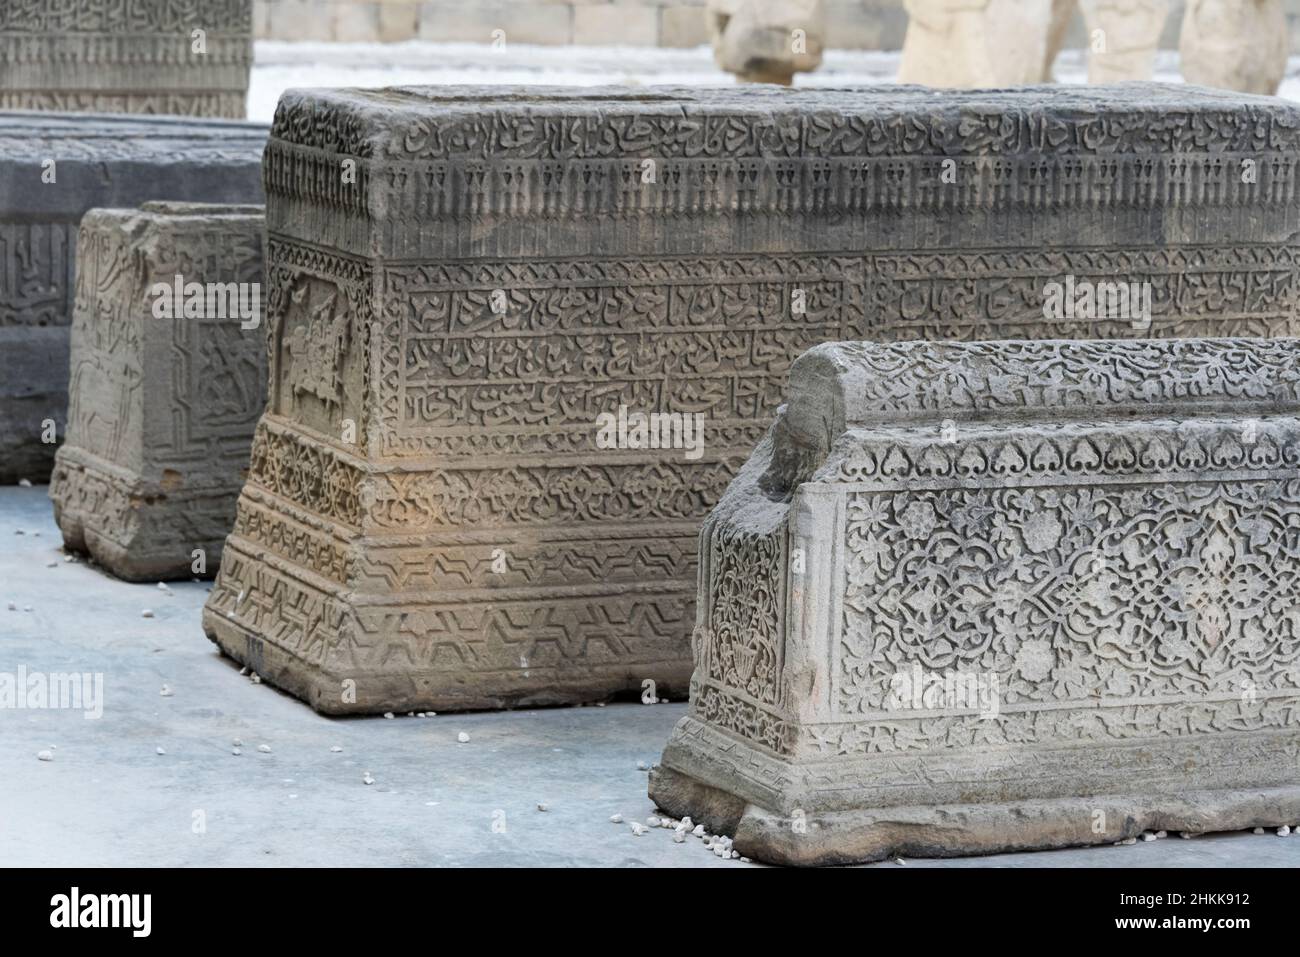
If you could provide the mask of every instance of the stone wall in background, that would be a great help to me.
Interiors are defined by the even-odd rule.
[[[579,44],[690,47],[709,43],[704,0],[254,0],[254,33],[258,39],[362,42],[369,41],[397,42],[407,40],[490,42],[493,29],[505,29],[508,41],[548,45]],[[902,0],[823,0],[827,49],[901,50],[908,24]],[[1160,44],[1162,49],[1177,49],[1184,1],[1173,0]],[[1285,0],[1293,52],[1300,52],[1300,0]],[[1086,43],[1082,17],[1075,17],[1065,37],[1064,48],[1079,49]]]

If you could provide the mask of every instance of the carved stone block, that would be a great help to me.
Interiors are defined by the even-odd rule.
[[[66,547],[88,553],[109,572],[128,580],[154,580],[216,573],[224,540],[233,526],[236,500],[246,475],[253,432],[266,400],[266,352],[261,320],[264,215],[261,207],[147,202],[140,210],[90,210],[82,220],[78,238],[77,298],[72,328],[68,436],[58,451],[49,492]]]
[[[95,3],[58,0],[6,0],[0,7],[0,108],[113,113],[173,114],[243,119],[252,57],[252,0],[205,0],[201,3],[172,0],[103,0]]]
[[[1294,823],[1300,816],[1300,534],[1300,341],[1203,339],[1116,342],[838,343],[811,349],[791,367],[789,404],[704,524],[690,713],[679,722],[649,783],[659,807],[733,836],[739,853],[775,863],[843,863],[895,856],[946,856],[1116,841],[1157,829],[1199,832]]]
[[[147,200],[185,200],[236,203],[261,203],[260,156],[266,140],[266,126],[219,120],[68,115],[0,112],[0,484],[25,478],[44,482],[53,465],[55,445],[42,438],[63,438],[67,403],[69,325],[72,314],[77,223],[91,207],[134,207]],[[53,423],[58,435],[50,434],[47,424]]]
[[[412,89],[290,92],[281,99],[266,156],[271,396],[255,440],[251,471],[204,622],[224,650],[324,711],[438,710],[591,699],[655,682],[658,695],[685,693],[698,525],[776,413],[790,361],[824,340],[1171,336],[1204,334],[1275,335],[1296,330],[1297,109],[1272,100],[1137,85],[1131,88],[937,94],[914,88],[837,91],[713,90]],[[1070,279],[1149,282],[1150,326],[1074,313],[1044,319],[1045,288]],[[654,414],[704,418],[701,454],[627,442],[602,448],[600,421]]]

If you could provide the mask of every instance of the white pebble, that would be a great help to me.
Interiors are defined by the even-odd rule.
[[[1179,833],[1182,839],[1190,839],[1195,836],[1192,832],[1184,831]]]
[[[741,863],[745,863],[746,864],[751,863],[751,859],[742,856],[740,859]]]
[[[239,672],[239,676],[246,676],[249,674],[249,670],[248,666],[242,666]]]
[[[13,611],[17,611],[17,606],[15,602],[11,601],[7,603],[8,610]]]
[[[1144,842],[1148,842],[1156,840],[1156,835],[1150,831],[1146,831],[1142,833],[1141,838]]]
[[[271,753],[272,750],[270,746],[266,744],[260,744],[257,748],[258,751],[262,753]]]
[[[369,771],[363,772],[362,780],[365,785],[371,785],[375,783],[375,780]]]
[[[1287,836],[1291,833],[1291,829],[1288,825],[1283,825],[1278,828],[1276,832],[1278,836]]]
[[[653,815],[646,818],[646,823],[648,826],[653,828],[661,826],[661,819]]]
[[[688,816],[681,818],[680,824],[689,830],[693,827],[693,823],[692,819]]]
[[[236,747],[243,747],[243,742],[240,738],[235,738],[231,743]]]
[[[394,719],[394,714],[391,712],[386,712],[383,716],[384,718],[389,720]]]
[[[149,619],[154,617],[154,612],[150,609],[144,609],[141,613],[141,617]]]
[[[470,737],[468,733],[462,731],[458,733],[457,738],[458,743],[467,743],[470,741]]]
[[[1168,834],[1166,830],[1160,830],[1156,832],[1156,839],[1164,839],[1168,837]]]
[[[164,697],[168,697],[173,696],[173,692],[168,685],[164,684],[160,690],[159,695]]]
[[[641,771],[648,771],[650,766],[644,761],[637,761],[637,769]]]
[[[165,755],[166,753],[165,749],[159,745],[156,749],[156,753],[159,755]]]
[[[238,747],[232,747],[232,755],[238,756],[242,754],[242,750]]]
[[[50,750],[42,750],[37,753],[38,759],[42,761],[53,761],[53,755]]]
[[[549,811],[548,805],[544,803],[539,803],[536,805],[538,812],[545,812]]]
[[[1253,829],[1253,833],[1257,835],[1262,835],[1266,833],[1265,828],[1261,826],[1258,826]]]
[[[691,833],[695,836],[701,838],[706,836],[705,827],[701,824],[694,827]]]
[[[21,487],[28,488],[32,487],[32,484],[30,480],[26,478],[19,479],[18,485]]]
[[[623,817],[620,813],[616,813],[611,815],[609,819],[611,823],[619,824],[623,822]]]
[[[330,751],[333,753],[341,753],[343,749],[341,746],[335,745],[330,747]]]
[[[686,832],[680,830],[676,830],[673,836],[674,843],[680,844],[685,842],[686,836]]]
[[[262,684],[262,679],[260,675],[254,672],[249,677],[250,683],[257,685]]]
[[[632,833],[636,836],[642,836],[647,832],[647,828],[643,825],[634,821],[631,825]]]

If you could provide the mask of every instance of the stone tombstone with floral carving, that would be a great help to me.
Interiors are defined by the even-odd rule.
[[[243,119],[252,58],[252,0],[5,0],[0,5],[0,108],[109,113],[146,113]]]
[[[289,91],[281,98],[265,158],[271,392],[235,523],[204,618],[208,634],[227,652],[323,711],[439,710],[595,700],[620,692],[672,698],[688,689],[697,528],[780,407],[788,364],[809,347],[828,340],[1261,335],[1295,332],[1298,109],[1280,101],[1151,87],[940,93],[913,88],[844,90],[469,88]],[[1130,316],[1089,314],[1072,295],[1059,315],[1044,315],[1051,292],[1111,281],[1144,286],[1147,309]],[[668,416],[671,435],[641,435],[637,421]]]
[[[1189,338],[1184,340],[827,344],[806,352],[791,368],[788,404],[703,526],[691,710],[677,725],[649,784],[657,806],[731,836],[739,852],[768,862],[833,863],[1083,845],[1136,837],[1144,828],[1200,832],[1300,822],[1300,418],[1300,341]]]
[[[99,565],[120,578],[137,581],[211,576],[218,568],[223,541],[233,524],[236,500],[246,474],[253,431],[266,401],[266,352],[261,320],[263,210],[262,206],[152,202],[137,209],[93,209],[82,218],[78,241],[78,284],[71,339],[68,435],[57,453],[50,488],[56,518],[68,549],[89,553]]]

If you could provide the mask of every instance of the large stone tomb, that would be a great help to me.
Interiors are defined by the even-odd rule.
[[[77,297],[72,328],[68,436],[58,451],[49,492],[66,547],[88,553],[109,572],[128,580],[152,580],[215,574],[224,540],[233,526],[236,500],[246,475],[252,437],[266,400],[266,352],[260,312],[264,218],[261,206],[147,203],[139,210],[90,210],[82,220],[78,241]]]
[[[261,203],[260,156],[266,140],[266,126],[225,121],[19,112],[0,113],[0,483],[47,480],[54,462],[54,439],[62,440],[66,415],[69,360],[68,341],[72,312],[77,224],[91,207],[135,207],[148,200],[186,200],[231,203]]]
[[[732,836],[741,854],[783,863],[842,863],[894,856],[942,856],[1111,842],[1158,829],[1198,832],[1297,823],[1300,812],[1300,341],[1190,338],[1185,340],[826,344],[804,354],[791,368],[789,403],[703,526],[691,710],[676,726],[648,789],[657,806]]]
[[[665,697],[686,693],[698,525],[773,418],[792,358],[819,342],[848,339],[940,339],[1282,334],[1295,331],[1298,109],[1276,100],[1139,84],[1135,87],[938,94],[914,88],[811,91],[760,88],[711,90],[422,89],[288,91],[280,102],[266,154],[268,325],[272,386],[233,531],[203,621],[226,652],[325,711],[433,710],[582,701],[646,687]],[[1071,308],[1045,319],[1046,290],[1114,280],[1146,287],[1147,317],[1106,317]],[[703,423],[703,448],[652,448],[633,424],[642,415],[678,416],[673,429]]]
[[[252,57],[252,0],[204,0],[200,3],[171,0],[6,0],[0,7],[0,108],[9,109],[161,114],[243,119]]]

